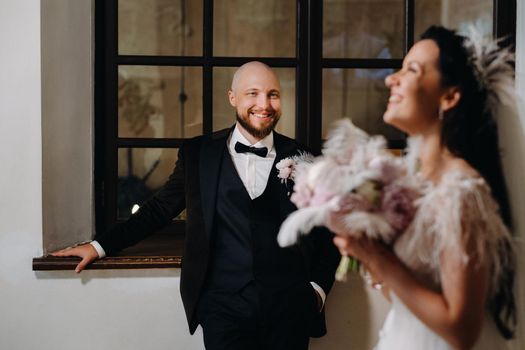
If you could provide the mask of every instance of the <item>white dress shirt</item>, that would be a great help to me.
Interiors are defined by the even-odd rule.
[[[265,190],[276,156],[274,144],[273,132],[253,145],[242,135],[237,124],[234,129],[227,142],[228,150],[238,174],[252,200],[253,199],[259,197]],[[247,152],[245,153],[237,153],[235,150],[235,144],[239,142],[247,146],[260,147],[266,147],[268,150],[266,157],[261,157],[255,154]],[[321,298],[323,307],[326,297],[325,291],[319,285],[314,282],[310,282]],[[98,242],[92,240],[91,244],[97,251],[100,258],[105,257],[105,252]]]
[[[252,145],[242,134],[236,125],[228,141],[228,149],[238,174],[244,185],[251,199],[257,198],[264,192],[276,157],[276,152],[274,146],[273,133],[271,133],[263,139]],[[245,153],[237,153],[235,150],[235,144],[239,142],[247,146],[251,146],[259,148],[266,147],[268,150],[266,157],[261,157],[255,154],[247,152]]]

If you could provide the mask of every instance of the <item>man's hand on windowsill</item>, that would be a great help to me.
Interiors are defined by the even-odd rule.
[[[99,258],[98,254],[94,247],[91,244],[87,243],[73,248],[68,248],[55,252],[51,253],[52,256],[61,257],[68,257],[72,256],[79,257],[82,259],[75,269],[75,272],[80,273],[88,265],[94,261]]]

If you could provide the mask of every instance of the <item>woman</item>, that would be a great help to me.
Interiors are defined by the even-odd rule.
[[[392,306],[381,332],[377,349],[410,350],[473,349],[502,349],[506,338],[512,337],[515,320],[515,307],[512,293],[514,270],[514,257],[506,224],[510,224],[509,206],[499,157],[497,132],[490,108],[494,87],[485,79],[496,78],[507,79],[510,67],[505,62],[497,69],[485,71],[487,64],[496,63],[491,59],[481,62],[466,46],[468,40],[443,27],[431,27],[422,36],[422,40],[415,44],[404,59],[402,69],[386,78],[386,84],[390,89],[390,96],[384,118],[386,122],[419,139],[417,149],[421,179],[426,186],[415,219],[391,248],[374,241],[353,239],[346,235],[338,215],[332,216],[329,227],[339,235],[333,240],[343,254],[349,254],[359,259],[392,301]]]

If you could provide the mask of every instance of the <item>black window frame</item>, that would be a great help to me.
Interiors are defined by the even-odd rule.
[[[95,183],[95,220],[96,232],[102,232],[117,223],[117,153],[119,147],[179,148],[184,139],[180,138],[118,138],[118,100],[117,82],[119,65],[181,66],[202,67],[203,99],[203,134],[211,134],[213,127],[212,113],[213,83],[213,67],[235,67],[252,60],[259,60],[275,68],[296,68],[296,95],[295,138],[301,143],[315,150],[320,150],[322,143],[322,71],[327,68],[352,68],[381,69],[387,68],[400,69],[403,58],[383,59],[364,58],[360,59],[330,58],[323,58],[323,0],[296,0],[296,57],[231,57],[213,56],[213,0],[203,0],[203,47],[202,56],[150,56],[118,55],[118,0],[95,0]],[[494,0],[493,36],[505,39],[504,44],[515,45],[516,29],[516,0]],[[415,0],[404,0],[404,38],[403,57],[414,42],[414,10]],[[404,139],[389,140],[389,146],[393,148],[404,148]],[[183,235],[183,224],[175,230]]]

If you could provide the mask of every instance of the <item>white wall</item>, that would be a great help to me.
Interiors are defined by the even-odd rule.
[[[41,143],[40,2],[36,0],[1,0],[0,5],[0,143],[0,350],[59,349],[175,349],[203,349],[201,336],[189,337],[178,290],[179,270],[110,271],[85,272],[79,277],[70,272],[48,272],[36,273],[31,270],[31,259],[42,254],[42,182]]]
[[[42,91],[41,97],[42,177],[43,229],[44,235],[43,248],[46,253],[92,239],[94,235],[94,175],[93,171],[94,153],[94,79],[94,32],[93,28],[94,10],[94,0],[40,0],[41,81]]]
[[[513,350],[518,350],[525,349],[525,257],[523,253],[525,252],[525,217],[522,212],[525,207],[525,192],[523,179],[525,178],[525,44],[525,2],[521,0],[517,1],[516,56],[516,75],[518,95],[518,118],[511,118],[503,121],[503,129],[500,130],[505,136],[503,144],[503,150],[507,155],[507,159],[504,158],[504,165],[507,171],[507,180],[510,190],[511,203],[513,211],[513,215],[517,240],[518,257],[517,288],[515,293],[517,298],[518,312],[518,321],[522,320],[518,327],[517,340],[513,345]]]
[[[192,337],[188,333],[178,289],[179,285],[179,270],[173,269],[130,271],[85,271],[79,277],[72,272],[31,272],[31,259],[42,254],[42,186],[40,24],[40,2],[36,0],[0,0],[0,7],[0,213],[0,349],[11,350],[54,349],[103,350],[128,349],[203,349],[200,332]],[[353,279],[349,284],[336,286],[328,302],[329,336],[312,342],[312,349],[370,349],[375,339],[378,326],[382,321],[386,306],[377,294],[364,288],[359,280]],[[509,140],[522,145],[523,133],[513,132]],[[523,24],[520,20],[521,38],[518,43],[525,42]],[[525,9],[521,6],[519,19],[525,19]],[[520,194],[524,192],[516,182],[512,182]],[[519,174],[521,167],[516,167],[512,170]]]

